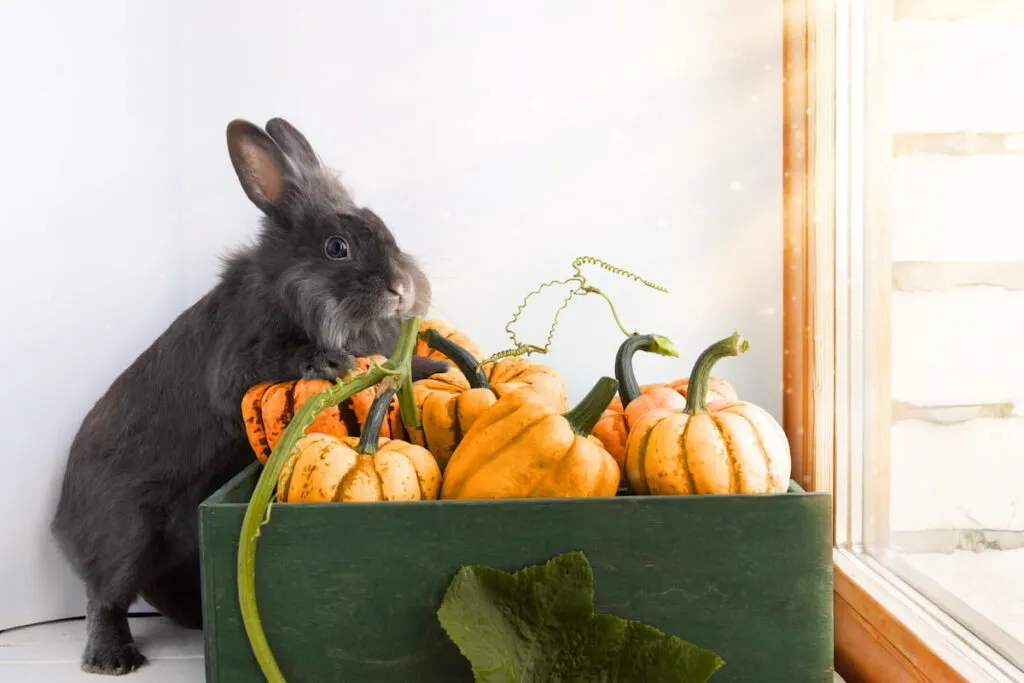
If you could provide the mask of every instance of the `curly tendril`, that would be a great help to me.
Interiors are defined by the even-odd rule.
[[[544,282],[525,296],[504,328],[514,346],[494,353],[483,362],[492,362],[505,358],[535,354],[546,354],[550,350],[561,313],[567,308],[574,297],[589,294],[595,294],[601,297],[607,302],[616,324],[625,336],[632,336],[638,333],[628,331],[622,322],[612,300],[601,290],[588,284],[581,268],[585,265],[595,265],[611,273],[633,280],[658,291],[668,293],[668,289],[645,279],[639,275],[613,265],[603,260],[589,256],[580,256],[571,263],[573,273],[569,278]],[[530,299],[548,287],[572,285],[577,285],[570,290],[555,311],[545,342],[543,346],[525,343],[519,340],[513,328],[528,305]]]

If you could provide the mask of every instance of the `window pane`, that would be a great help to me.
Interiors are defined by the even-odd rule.
[[[888,215],[881,222],[886,225],[892,273],[888,320],[879,327],[888,330],[890,351],[888,453],[865,472],[866,506],[883,520],[869,551],[995,648],[1024,668],[1024,446],[1024,155],[1020,154],[1024,120],[1024,89],[1018,85],[1024,66],[1024,7],[1007,9],[931,19],[903,15],[893,20],[882,74],[868,74],[869,81],[885,81],[892,146],[877,153],[885,158],[867,159],[870,182],[871,164],[888,164]]]
[[[964,156],[920,153],[904,155],[894,160],[892,168],[892,260],[897,261],[1024,261],[1024,227],[1020,224],[1024,211],[1024,154],[984,154]]]
[[[904,18],[895,22],[891,33],[892,117],[895,131],[902,132],[1021,130],[1024,126],[1024,98],[1018,85],[1021,65],[1024,61],[1024,12],[1010,9],[950,20]],[[963,0],[965,6],[974,0]]]
[[[989,404],[1017,399],[1017,404],[1024,408],[1024,363],[1018,361],[1011,340],[1018,340],[1024,351],[1024,291],[1008,291],[999,287],[969,286],[937,291],[893,292],[891,302],[892,359],[891,390],[893,400],[924,406],[937,406]]]

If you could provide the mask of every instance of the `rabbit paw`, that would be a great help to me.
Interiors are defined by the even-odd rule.
[[[88,646],[82,660],[81,669],[88,673],[106,675],[123,675],[134,671],[147,663],[146,657],[140,653],[137,646],[132,642],[105,647]]]
[[[300,364],[300,375],[302,379],[323,379],[334,380],[342,377],[355,366],[355,358],[350,354],[334,351],[314,350]]]

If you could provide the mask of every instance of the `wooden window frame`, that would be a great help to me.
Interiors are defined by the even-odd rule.
[[[866,97],[864,75],[886,58],[887,37],[882,19],[912,4],[905,0],[784,0],[784,179],[784,293],[783,420],[793,455],[793,477],[806,489],[834,494],[835,581],[835,669],[848,683],[918,681],[1019,681],[1020,672],[908,584],[859,549],[886,545],[888,511],[863,507],[865,477],[848,475],[854,471],[886,471],[892,402],[875,398],[889,395],[889,301],[893,279],[886,240],[871,237],[886,233],[878,223],[887,216],[889,180],[884,171],[867,179],[849,169],[863,167],[864,155],[893,148],[893,139],[884,126],[887,101],[876,88]],[[872,499],[888,501],[887,491],[871,489]],[[851,326],[851,312],[873,311]],[[871,487],[887,486],[887,476],[870,483]],[[866,369],[872,392],[863,391]]]

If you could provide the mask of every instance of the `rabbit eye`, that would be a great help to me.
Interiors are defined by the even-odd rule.
[[[349,246],[347,241],[342,237],[335,235],[330,237],[326,240],[324,248],[325,254],[329,259],[336,260],[343,260],[348,258],[349,254]]]

